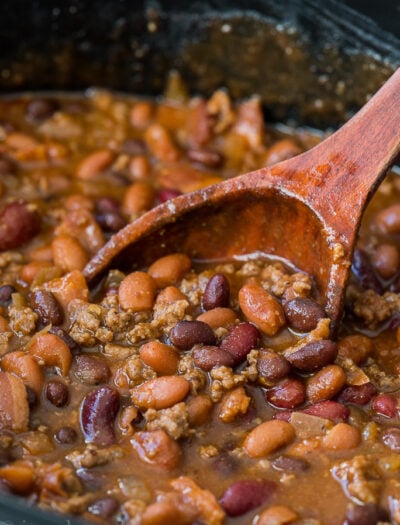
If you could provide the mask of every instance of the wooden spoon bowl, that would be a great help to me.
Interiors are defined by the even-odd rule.
[[[333,332],[342,313],[344,293],[358,230],[365,207],[400,150],[400,68],[367,104],[341,129],[312,149],[298,156],[270,167],[261,169],[177,198],[151,210],[113,236],[85,268],[84,274],[90,283],[98,278],[110,267],[130,271],[147,265],[156,258],[169,253],[182,252],[197,260],[228,260],[251,254],[268,255],[284,259],[297,268],[313,276],[320,301],[331,319]]]

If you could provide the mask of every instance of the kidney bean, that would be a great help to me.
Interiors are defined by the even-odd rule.
[[[359,430],[355,427],[349,424],[341,422],[335,425],[324,437],[322,441],[324,447],[331,450],[350,450],[357,447],[361,441],[361,435]]]
[[[182,192],[178,190],[170,189],[161,189],[157,194],[157,200],[159,203],[163,203],[173,199],[183,194],[182,193]]]
[[[12,160],[7,157],[0,155],[0,176],[8,175],[10,174],[14,174],[16,171],[16,164]]]
[[[264,333],[268,336],[274,336],[285,324],[285,318],[282,308],[276,299],[259,285],[255,284],[245,284],[239,291],[239,304],[242,311],[248,320],[252,322]]]
[[[279,420],[271,420],[262,423],[252,429],[246,437],[243,446],[246,453],[253,458],[258,458],[266,456],[287,445],[295,439],[295,431],[293,426],[287,422]]]
[[[179,465],[181,458],[181,451],[179,446],[174,439],[169,436],[164,430],[155,430],[153,431],[140,431],[135,433],[131,441],[132,446],[142,460],[148,463],[162,468],[168,470],[172,470]]]
[[[315,404],[309,406],[302,411],[305,413],[330,420],[337,423],[343,421],[347,421],[350,414],[349,409],[340,403],[334,401],[328,400],[326,401],[322,401]]]
[[[141,181],[137,181],[130,185],[126,192],[121,206],[124,213],[129,216],[135,216],[149,210],[153,205],[155,193],[151,185],[146,182]]]
[[[366,290],[371,289],[375,291],[376,293],[381,294],[383,293],[383,287],[379,281],[375,273],[372,265],[368,255],[363,250],[357,249],[354,252],[352,266],[352,271],[354,275],[358,281],[361,287]]]
[[[283,308],[286,319],[291,327],[296,330],[304,332],[308,332],[314,329],[317,325],[319,321],[327,316],[323,308],[317,303],[310,298],[302,297],[298,297],[284,303]]]
[[[102,489],[106,485],[109,480],[107,475],[94,470],[90,468],[80,468],[75,471],[77,476],[83,483],[85,488],[89,491],[96,491]]]
[[[38,98],[30,101],[26,108],[26,115],[29,120],[35,123],[46,120],[52,116],[59,108],[59,104],[56,100],[52,99],[44,98]]]
[[[92,391],[86,395],[82,402],[80,418],[81,420],[81,426],[87,442],[92,442],[97,445],[102,446],[107,446],[113,444],[116,438],[114,427],[114,422],[119,409],[120,403],[118,392],[110,387],[106,385]]]
[[[275,407],[289,409],[295,408],[301,405],[305,400],[305,386],[299,379],[288,379],[282,383],[268,390],[266,394],[266,398],[269,403]]]
[[[188,149],[187,154],[189,160],[210,168],[216,168],[220,167],[223,163],[223,156],[218,152],[213,150],[207,149]]]
[[[390,521],[388,514],[384,509],[373,503],[367,503],[362,505],[353,505],[348,508],[343,525],[375,525],[379,522],[385,522]]]
[[[77,433],[74,428],[68,426],[64,426],[59,429],[54,436],[56,441],[61,444],[70,444],[74,443],[77,439]]]
[[[0,286],[0,306],[8,306],[10,303],[12,298],[12,294],[16,292],[16,290],[14,286],[7,284]]]
[[[219,307],[229,307],[230,289],[230,285],[228,280],[224,274],[219,273],[213,275],[208,282],[206,286],[202,300],[202,305],[205,310],[210,310]]]
[[[107,364],[99,359],[88,355],[77,355],[74,359],[74,375],[83,383],[89,385],[97,385],[105,382],[109,379],[111,372]]]
[[[258,329],[252,324],[247,322],[243,322],[231,329],[231,330],[220,343],[220,348],[232,355],[235,365],[240,363],[245,360],[247,355],[252,349],[256,348],[260,335]]]
[[[114,233],[118,231],[128,224],[119,212],[109,212],[102,214],[96,214],[95,218],[97,222],[104,232]]]
[[[232,309],[228,308],[219,308],[219,307],[207,311],[201,314],[197,318],[197,320],[207,323],[212,329],[222,327],[226,328],[231,326],[235,323],[236,317],[236,313]]]
[[[277,457],[276,459],[271,462],[272,466],[275,470],[299,473],[307,471],[310,467],[309,462],[304,459],[291,456],[282,455]]]
[[[36,289],[29,294],[30,306],[39,316],[40,320],[43,325],[51,324],[54,325],[58,325],[62,323],[64,318],[64,314],[60,304],[58,302],[54,295],[49,291],[41,289]]]
[[[346,383],[346,376],[343,370],[340,366],[332,364],[323,368],[308,380],[306,388],[307,397],[314,403],[321,401],[328,400],[332,398],[340,392]]]
[[[234,359],[230,353],[221,348],[214,346],[205,346],[200,348],[196,348],[193,353],[193,358],[195,365],[202,369],[209,372],[212,368],[220,366],[225,366],[230,367],[234,366]]]
[[[185,321],[185,320],[177,323],[169,332],[169,338],[171,342],[181,350],[190,350],[195,344],[214,345],[216,341],[215,334],[208,324],[198,321]]]
[[[389,279],[395,275],[399,268],[399,253],[395,245],[383,243],[377,246],[371,258],[372,263],[374,267],[378,272],[384,279]]]
[[[120,152],[131,156],[140,155],[145,153],[147,148],[145,143],[141,140],[136,138],[129,138],[120,144]]]
[[[277,488],[275,483],[269,480],[251,479],[236,481],[226,489],[220,500],[220,504],[227,514],[231,517],[240,516],[268,502],[275,492]]]
[[[110,150],[105,149],[101,150],[94,151],[86,156],[82,160],[78,166],[76,172],[77,177],[84,180],[92,180],[100,173],[109,167],[113,161],[114,157]]]
[[[389,418],[395,418],[398,414],[398,402],[397,398],[389,394],[381,393],[374,398],[372,402],[372,408],[377,414],[385,416]]]
[[[157,501],[152,503],[146,507],[141,517],[141,525],[161,525],[165,524],[182,525],[187,525],[188,521],[184,511],[180,510],[177,505],[169,501]]]
[[[285,378],[289,375],[291,368],[290,364],[283,356],[271,351],[260,351],[257,358],[257,368],[259,375],[259,380],[262,384],[267,383],[273,383]]]
[[[117,511],[119,507],[118,501],[114,498],[110,496],[106,496],[102,498],[95,501],[89,505],[88,509],[90,513],[101,518],[106,519],[111,518]]]
[[[148,273],[155,281],[159,288],[163,288],[169,285],[174,285],[180,281],[183,277],[191,268],[191,260],[187,255],[179,253],[175,253],[157,259],[148,269]]]
[[[380,231],[385,234],[390,233],[400,233],[400,204],[394,204],[382,210],[375,216],[374,221]]]
[[[356,365],[363,363],[370,355],[373,351],[373,344],[370,338],[363,335],[356,334],[347,336],[338,342],[338,354],[342,357],[349,358],[353,360]]]
[[[69,399],[69,393],[68,388],[63,382],[51,380],[46,384],[45,390],[46,398],[55,406],[59,408],[64,407],[67,403]]]
[[[400,428],[394,427],[386,429],[386,430],[382,435],[382,440],[385,445],[389,447],[392,451],[396,453],[400,453]]]
[[[170,346],[157,341],[150,341],[142,346],[139,353],[140,357],[145,364],[153,368],[158,375],[173,375],[177,372],[179,361],[179,356],[175,349]]]
[[[127,275],[120,284],[118,294],[120,306],[127,311],[129,309],[135,312],[146,310],[150,310],[153,306],[155,296],[157,287],[153,278],[145,272],[136,271]]]
[[[360,385],[349,385],[343,389],[339,396],[339,401],[346,403],[351,403],[357,405],[364,405],[370,402],[373,397],[377,392],[376,387],[370,382]]]
[[[65,343],[69,349],[72,355],[75,355],[81,352],[81,348],[79,344],[73,339],[71,337],[65,330],[59,327],[52,326],[49,331],[49,333],[55,335]]]
[[[163,376],[148,381],[134,388],[131,393],[133,403],[140,408],[153,408],[157,410],[170,407],[177,403],[181,402],[188,395],[190,388],[190,382],[181,376]]]
[[[29,241],[39,233],[41,222],[39,214],[35,211],[30,210],[26,202],[19,200],[6,205],[0,214],[0,251],[8,250],[17,248]]]
[[[333,341],[327,340],[321,340],[319,341],[315,341],[305,345],[298,350],[290,354],[286,355],[286,359],[295,367],[300,370],[307,371],[314,371],[333,362],[337,355],[338,351],[337,346]]]

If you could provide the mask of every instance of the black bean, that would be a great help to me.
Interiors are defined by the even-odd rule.
[[[74,359],[73,368],[75,375],[82,383],[90,385],[95,385],[106,382],[109,378],[111,373],[107,364],[99,359],[88,355],[77,355]]]
[[[55,406],[60,408],[66,405],[68,401],[69,397],[68,387],[60,381],[52,380],[47,383],[45,390],[45,393],[48,400]]]
[[[129,138],[124,141],[120,146],[120,151],[125,154],[133,156],[138,155],[143,155],[146,151],[146,146],[145,142],[139,139],[133,138]]]
[[[56,432],[55,437],[55,439],[58,443],[63,444],[71,444],[75,442],[77,438],[77,433],[74,428],[67,426],[63,427],[62,427]]]
[[[245,360],[247,355],[252,349],[256,348],[260,335],[258,330],[252,323],[244,322],[236,326],[225,336],[220,345],[221,348],[231,354],[234,359],[236,365]]]
[[[12,294],[16,292],[16,290],[12,285],[6,284],[1,286],[0,287],[0,305],[2,306],[6,306],[10,304],[12,296]]]
[[[289,375],[291,368],[290,363],[282,356],[274,352],[270,351],[260,351],[257,358],[257,368],[259,375],[259,379],[263,384],[263,380],[267,382],[275,382],[285,378]]]
[[[209,325],[200,321],[180,321],[170,330],[169,337],[170,341],[181,350],[190,350],[195,344],[214,345],[216,341],[215,334]]]
[[[119,395],[117,391],[106,385],[90,392],[83,400],[81,410],[81,426],[87,442],[91,442],[97,445],[102,446],[112,445],[116,439],[114,426],[114,422],[119,409],[120,403]]]
[[[221,348],[214,346],[205,346],[197,348],[193,351],[193,358],[195,365],[204,370],[209,371],[213,368],[219,366],[225,366],[232,367],[234,363],[233,357],[227,352]]]
[[[362,288],[366,290],[371,289],[375,291],[376,293],[381,294],[383,293],[383,287],[377,277],[371,262],[367,253],[360,249],[356,249],[353,256],[352,270],[353,274],[356,278]]]
[[[97,500],[92,503],[88,508],[89,512],[104,519],[111,518],[117,511],[119,507],[119,503],[115,498],[108,496]]]
[[[285,456],[283,455],[278,457],[272,461],[272,466],[275,470],[299,473],[307,471],[310,467],[310,465],[305,459],[289,456]]]
[[[40,320],[43,325],[51,324],[54,325],[58,325],[62,323],[64,318],[63,310],[56,298],[50,291],[38,289],[31,292],[29,296],[31,308],[39,315]]]
[[[0,176],[8,175],[10,174],[14,174],[16,171],[16,163],[7,157],[3,156],[0,156]]]
[[[49,333],[51,333],[63,340],[63,341],[68,347],[73,355],[76,355],[81,352],[81,348],[79,344],[73,339],[70,336],[65,330],[59,327],[52,326],[49,331]]]
[[[292,366],[304,371],[314,371],[333,362],[336,358],[338,351],[336,343],[330,340],[318,340],[305,345],[298,350],[285,356]]]
[[[19,247],[39,233],[41,220],[37,212],[30,210],[25,202],[21,201],[16,201],[6,205],[0,215],[0,251],[14,249]]]
[[[297,297],[283,304],[283,308],[287,321],[291,328],[303,332],[307,332],[313,330],[317,325],[319,321],[327,316],[323,308],[316,302],[309,298]]]
[[[219,307],[229,307],[230,291],[230,287],[229,282],[225,275],[219,273],[212,276],[208,282],[206,287],[204,293],[202,301],[202,305],[205,310],[210,310]]]
[[[343,525],[375,525],[379,522],[386,522],[390,519],[387,512],[384,509],[373,503],[367,503],[363,505],[353,505],[347,510],[345,520]]]
[[[26,115],[28,119],[34,122],[37,122],[45,120],[49,118],[59,109],[59,105],[57,101],[53,99],[42,98],[38,98],[30,101],[26,109]]]
[[[188,149],[187,154],[188,158],[192,161],[203,165],[207,167],[214,168],[220,167],[224,161],[222,154],[216,151],[208,149]]]
[[[396,453],[400,453],[400,428],[394,427],[393,428],[389,428],[384,432],[382,436],[382,440],[386,446],[388,446],[392,451]]]

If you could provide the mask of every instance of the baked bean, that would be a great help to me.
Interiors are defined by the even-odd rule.
[[[108,150],[98,150],[86,156],[80,163],[77,168],[76,173],[78,178],[86,180],[90,180],[110,166],[113,161],[113,154]]]
[[[179,360],[179,356],[175,350],[170,346],[158,341],[151,341],[141,346],[139,353],[141,359],[146,365],[151,367],[158,375],[173,375],[177,372]]]
[[[275,420],[271,420],[262,423],[249,432],[243,444],[243,447],[246,453],[252,458],[258,458],[266,456],[291,443],[295,437],[295,431],[292,425],[284,421]]]
[[[119,409],[120,404],[119,395],[117,391],[106,385],[92,391],[86,395],[82,402],[80,417],[82,430],[85,436],[85,440],[100,446],[105,446],[112,445],[116,439],[114,426],[114,422]]]
[[[299,473],[307,471],[310,467],[309,462],[302,458],[295,457],[291,456],[279,456],[271,462],[272,466],[275,470],[289,472]]]
[[[239,304],[242,311],[247,319],[255,324],[262,332],[268,336],[273,336],[285,325],[285,319],[282,308],[276,299],[268,292],[263,289],[260,285],[254,284],[246,284],[239,290]]]
[[[398,233],[400,232],[400,204],[394,204],[380,211],[374,218],[374,222],[380,231],[385,234]]]
[[[370,382],[359,385],[350,385],[344,388],[340,394],[338,399],[342,402],[347,403],[351,403],[357,405],[364,405],[370,402],[373,397],[377,392],[376,387]]]
[[[40,246],[30,251],[30,259],[33,261],[42,261],[51,262],[53,261],[53,257],[52,246],[49,244],[45,244],[47,245]]]
[[[150,103],[146,102],[136,102],[132,108],[129,116],[131,125],[136,128],[143,129],[147,127],[152,117],[153,111],[153,107]]]
[[[360,249],[356,249],[353,255],[352,270],[353,274],[356,278],[362,288],[366,290],[370,289],[374,291],[379,294],[383,293],[383,287],[380,282],[376,275],[370,259],[367,253]]]
[[[7,284],[0,286],[0,306],[8,306],[10,303],[12,298],[12,294],[16,292],[16,290],[14,286]]]
[[[152,124],[147,129],[144,136],[147,145],[151,153],[159,160],[169,162],[173,162],[178,160],[180,156],[180,153],[178,149],[175,145],[168,130],[159,124]]]
[[[385,279],[389,279],[395,275],[398,270],[400,261],[397,247],[391,244],[387,244],[381,243],[375,250],[372,256],[371,260],[373,265],[380,275]]]
[[[220,167],[223,163],[223,158],[222,154],[214,150],[206,149],[187,149],[187,155],[190,161],[197,163],[209,168],[216,168]]]
[[[51,380],[47,384],[45,388],[45,394],[47,399],[55,406],[59,408],[64,407],[67,403],[69,399],[69,393],[68,388],[63,382]]]
[[[153,431],[140,431],[135,433],[131,441],[132,446],[142,460],[147,463],[160,467],[167,470],[173,470],[179,465],[181,458],[181,451],[179,445],[163,430],[155,430]]]
[[[244,322],[234,327],[224,338],[221,342],[220,347],[222,349],[229,353],[234,359],[234,364],[238,364],[246,359],[247,354],[253,349],[256,348],[260,335],[258,329],[250,323]]]
[[[195,348],[193,352],[193,360],[196,366],[206,371],[210,371],[213,367],[224,366],[232,367],[235,361],[232,355],[222,348],[215,346],[204,346],[199,348]]]
[[[106,496],[91,503],[88,509],[90,513],[101,518],[106,519],[110,518],[116,513],[119,508],[118,501],[114,498],[110,496]]]
[[[20,277],[25,283],[32,284],[37,280],[38,276],[42,274],[46,274],[50,275],[51,269],[55,267],[48,261],[33,261],[21,267],[20,272]]]
[[[77,439],[77,433],[74,429],[74,428],[67,426],[63,427],[61,427],[56,433],[54,437],[57,442],[61,444],[70,444],[74,443]]]
[[[305,345],[294,352],[290,353],[285,356],[291,365],[297,368],[297,369],[310,372],[318,369],[333,362],[337,356],[338,352],[337,346],[333,341],[327,340],[318,340]]]
[[[349,409],[342,404],[335,401],[328,400],[326,401],[321,401],[306,408],[302,411],[305,413],[316,416],[322,418],[328,419],[337,423],[340,422],[347,421],[350,414]]]
[[[37,396],[40,396],[44,381],[43,373],[38,363],[32,356],[21,351],[14,351],[4,355],[1,361],[1,366],[4,371],[13,373],[14,374],[21,378],[25,385],[33,390]]]
[[[219,273],[212,276],[208,282],[205,289],[202,300],[202,305],[205,310],[210,310],[219,307],[229,307],[230,289],[230,285],[228,280],[223,274]]]
[[[122,210],[126,215],[134,217],[150,209],[153,204],[155,195],[152,187],[148,183],[140,181],[136,181],[127,189],[121,207]]]
[[[300,147],[291,139],[283,139],[278,141],[270,147],[267,151],[264,161],[266,166],[269,166],[274,164],[288,159],[301,153],[302,151]]]
[[[387,511],[381,507],[374,503],[366,503],[362,505],[353,505],[348,509],[346,513],[344,525],[376,525],[377,523],[390,521]]]
[[[257,523],[257,525],[285,525],[297,521],[298,515],[294,511],[287,507],[279,505],[275,505],[277,506],[272,506],[263,511],[259,516]]]
[[[131,394],[133,403],[140,408],[148,409],[149,408],[153,408],[157,410],[170,407],[177,403],[183,401],[188,394],[190,389],[190,383],[184,378],[180,376],[163,376],[148,381],[132,389]]]
[[[381,393],[374,398],[371,406],[374,411],[378,414],[390,418],[395,418],[398,414],[398,400],[395,396],[388,394]]]
[[[26,431],[28,429],[29,409],[26,390],[24,384],[20,378],[15,376],[8,372],[0,371],[0,430],[6,429],[10,429],[16,432]],[[0,472],[0,477],[3,477]]]
[[[316,403],[320,401],[329,400],[339,393],[346,383],[346,376],[343,370],[340,366],[332,364],[323,368],[308,380],[306,388],[307,397],[310,399],[312,403]]]
[[[89,385],[97,385],[105,382],[109,379],[111,372],[107,364],[101,360],[92,356],[86,355],[78,355],[74,357],[73,367],[75,376],[83,383]]]
[[[216,307],[201,314],[196,319],[209,325],[214,330],[220,327],[226,328],[232,326],[235,322],[237,317],[234,311],[229,308]]]
[[[155,281],[159,288],[163,288],[169,285],[174,285],[180,281],[183,277],[191,268],[191,260],[187,255],[183,254],[175,253],[160,258],[150,265],[148,269],[148,273]]]
[[[71,351],[64,341],[55,335],[50,333],[44,333],[37,336],[29,347],[29,352],[39,363],[50,367],[54,366],[59,369],[61,374],[65,376],[68,374],[72,360]]]
[[[59,104],[56,100],[52,99],[44,98],[38,98],[30,101],[26,108],[26,115],[29,120],[35,123],[40,122],[49,118],[59,109]]]
[[[185,321],[185,320],[177,323],[169,332],[169,338],[171,342],[181,350],[190,350],[195,344],[214,345],[216,340],[213,330],[207,324],[200,321]]]
[[[150,162],[145,155],[135,155],[130,161],[128,167],[128,171],[130,179],[136,181],[143,181],[147,180],[150,176],[152,170]]]
[[[56,325],[60,325],[63,321],[64,315],[60,304],[51,292],[43,289],[36,289],[31,292],[29,296],[31,308],[38,314],[40,320],[43,325],[51,324]]]
[[[339,423],[334,426],[322,440],[323,446],[328,449],[335,450],[350,450],[357,447],[361,442],[361,435],[359,430],[355,427],[349,424],[345,423]]]
[[[261,384],[268,386],[288,376],[291,369],[290,363],[282,356],[272,351],[263,351],[265,350],[259,352],[257,359],[257,370],[259,375],[258,379]]]
[[[56,265],[66,272],[71,272],[74,270],[83,270],[89,260],[88,254],[77,239],[69,235],[60,235],[55,237],[52,243],[53,259]]]
[[[303,332],[308,332],[314,329],[317,325],[319,321],[327,316],[323,308],[317,303],[310,298],[302,297],[298,297],[284,303],[283,308],[286,319],[291,328]]]
[[[352,359],[356,365],[362,364],[372,353],[373,351],[373,345],[372,340],[368,337],[363,335],[356,334],[345,337],[337,343],[338,348],[338,352],[339,356]]]
[[[126,310],[131,310],[135,312],[146,310],[150,310],[153,306],[156,290],[156,284],[153,278],[145,272],[136,271],[127,275],[120,284],[118,292],[119,302],[122,308]]]
[[[22,199],[8,204],[4,207],[0,214],[0,251],[3,251],[18,248],[29,241],[39,233],[41,228],[41,220],[39,214],[26,203]]]
[[[186,404],[188,415],[190,425],[195,426],[199,426],[204,424],[208,422],[208,419],[213,407],[213,403],[207,395],[196,394],[198,395],[191,397],[187,398]]]
[[[279,408],[293,409],[301,405],[305,400],[305,386],[300,380],[294,379],[287,379],[286,381],[268,390],[266,397],[267,401],[272,405]]]
[[[248,410],[251,399],[246,393],[245,389],[241,386],[233,389],[227,392],[222,399],[218,411],[218,417],[222,422],[227,423],[231,423],[240,415],[246,414],[247,410]]]
[[[240,516],[268,502],[276,491],[277,487],[273,481],[261,479],[249,479],[238,481],[229,486],[225,491],[220,500],[221,506],[230,517]]]

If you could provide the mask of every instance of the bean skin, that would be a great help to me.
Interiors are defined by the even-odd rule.
[[[81,410],[81,426],[87,442],[91,442],[97,445],[102,446],[112,445],[116,439],[114,426],[114,422],[120,406],[119,395],[117,391],[105,385],[87,394],[83,400]]]
[[[386,244],[382,243],[377,247],[372,256],[371,260],[374,267],[378,272],[384,279],[389,279],[395,275],[398,270],[400,260],[399,253],[395,245],[390,244]]]
[[[329,431],[322,441],[324,447],[331,450],[350,450],[357,447],[361,441],[361,435],[359,430],[355,427],[349,424],[345,423],[338,423]]]
[[[209,325],[200,321],[185,321],[185,320],[177,323],[169,332],[169,338],[172,344],[173,344],[181,350],[190,350],[195,344],[214,345],[216,342],[216,337]]]
[[[151,464],[166,470],[172,470],[179,465],[181,458],[181,451],[179,446],[174,439],[169,436],[164,430],[155,430],[153,431],[140,431],[135,433],[131,442],[132,446],[142,460],[147,463]]]
[[[370,382],[360,385],[350,385],[343,389],[339,396],[339,401],[346,403],[350,403],[361,406],[366,404],[370,402],[373,397],[377,392],[376,387]]]
[[[298,297],[286,302],[283,306],[285,316],[291,328],[303,332],[308,332],[314,329],[317,325],[319,321],[327,316],[323,308],[317,303],[310,298]]]
[[[201,314],[197,318],[197,320],[207,323],[212,329],[216,329],[220,327],[227,328],[235,324],[236,316],[235,312],[229,308],[220,308],[218,307],[207,311]]]
[[[192,161],[203,165],[210,168],[217,168],[221,166],[223,162],[223,156],[218,152],[208,149],[189,149],[187,152],[188,159]]]
[[[266,456],[287,445],[293,441],[295,437],[295,432],[294,428],[291,424],[284,421],[276,420],[271,420],[260,424],[250,431],[243,444],[243,447],[248,456],[252,458],[258,458]]]
[[[267,401],[272,405],[279,408],[292,409],[297,407],[304,403],[305,399],[305,386],[300,380],[294,379],[287,379],[286,381],[268,390],[266,397]]]
[[[260,383],[267,386],[287,377],[290,373],[291,367],[290,363],[282,356],[272,351],[260,351],[257,358],[257,368],[259,375],[258,379]]]
[[[147,365],[151,367],[160,375],[173,375],[177,372],[179,360],[179,355],[174,348],[158,341],[150,341],[142,346],[139,353],[141,360]]]
[[[260,335],[258,330],[252,323],[244,322],[234,327],[221,342],[220,347],[222,349],[229,353],[233,357],[235,365],[244,361],[247,355],[252,349],[256,348]]]
[[[46,397],[53,405],[59,408],[64,406],[68,403],[69,395],[68,388],[63,382],[51,380],[47,384],[45,388]]]
[[[183,401],[188,394],[190,389],[190,382],[181,376],[163,376],[148,381],[137,387],[132,390],[132,401],[137,407],[145,409],[153,408],[157,410],[168,408],[179,402]]]
[[[343,405],[335,401],[328,400],[326,401],[322,401],[312,405],[303,410],[305,413],[319,417],[331,420],[335,422],[347,421],[350,414],[349,409]]]
[[[352,359],[354,363],[358,365],[362,363],[372,354],[373,350],[373,344],[370,338],[363,335],[356,334],[354,335],[350,335],[344,338],[338,342],[338,352],[339,356]]]
[[[208,371],[215,367],[222,366],[232,367],[234,364],[234,359],[230,353],[221,348],[214,346],[203,346],[205,347],[196,348],[193,353],[193,358],[195,365],[203,370]]]
[[[16,292],[16,290],[13,285],[6,284],[1,286],[0,287],[0,306],[8,306],[10,303],[12,298],[12,294]]]
[[[157,287],[153,278],[145,272],[136,271],[127,275],[120,284],[118,295],[120,304],[123,309],[127,310],[129,309],[135,312],[149,310],[153,307]]]
[[[371,262],[368,255],[362,250],[356,249],[353,256],[352,271],[354,275],[358,281],[361,287],[366,290],[371,289],[379,294],[383,293],[383,287],[379,281],[375,273]]]
[[[191,268],[191,260],[186,254],[175,253],[162,257],[154,262],[148,269],[148,273],[155,281],[159,288],[163,288],[169,285],[174,285],[180,281],[183,277]]]
[[[208,282],[203,295],[202,304],[204,310],[210,310],[219,307],[229,307],[230,285],[228,280],[223,274],[219,273],[212,276]]]
[[[342,368],[337,365],[329,365],[323,368],[312,377],[308,381],[306,389],[308,398],[314,403],[321,401],[332,399],[336,395],[337,395],[344,386],[346,382],[346,376]]]
[[[15,201],[5,206],[0,215],[0,251],[3,251],[18,248],[38,234],[40,230],[41,222],[40,217],[36,211],[31,211],[25,202],[21,201]]]
[[[374,219],[374,221],[378,228],[381,232],[386,234],[391,233],[400,233],[400,204],[394,204],[382,210],[378,213]]]
[[[395,418],[398,413],[398,401],[396,397],[392,395],[382,393],[375,397],[372,403],[372,407],[373,411],[380,415],[390,418]]]
[[[262,332],[268,336],[274,336],[285,324],[285,318],[282,308],[276,299],[259,285],[255,284],[246,284],[239,290],[239,304],[242,311],[248,320],[254,323]]]
[[[277,488],[275,482],[268,480],[249,479],[235,482],[226,489],[220,500],[221,506],[230,517],[240,516],[268,502],[275,492]]]
[[[337,346],[333,341],[327,340],[321,340],[309,343],[293,353],[286,355],[286,359],[295,367],[300,370],[309,372],[317,370],[333,362],[338,354]]]
[[[38,289],[31,292],[29,298],[31,307],[39,316],[40,320],[43,325],[51,324],[56,326],[61,324],[63,322],[64,316],[63,310],[54,295],[50,291]]]
[[[95,357],[87,355],[79,355],[74,358],[73,368],[75,376],[83,383],[89,385],[97,385],[105,382],[109,379],[111,372],[107,364]]]

